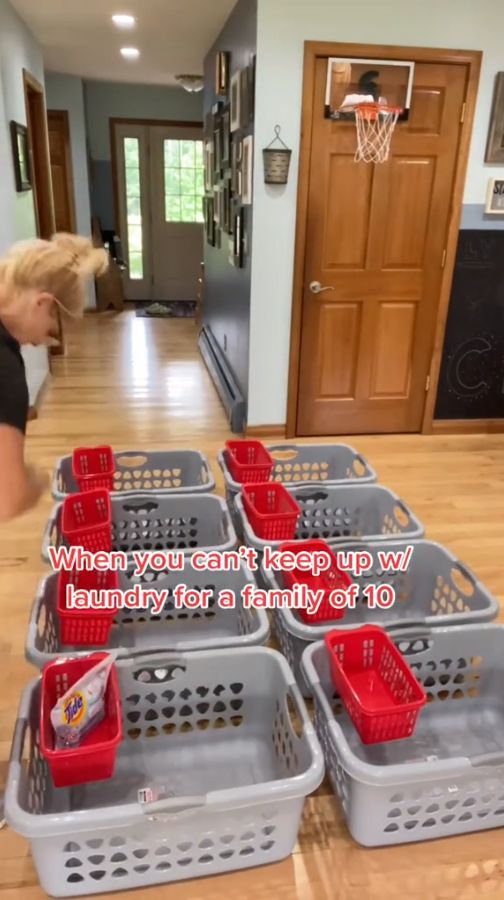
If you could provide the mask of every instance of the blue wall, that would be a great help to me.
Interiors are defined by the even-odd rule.
[[[90,186],[92,213],[99,216],[103,229],[113,229],[119,226],[114,220],[113,186],[110,135],[110,118],[147,119],[170,121],[202,121],[202,93],[191,94],[178,87],[173,87],[94,81],[87,80],[84,85],[88,142],[91,172],[91,182]]]
[[[245,397],[248,395],[249,335],[250,325],[250,294],[251,276],[250,253],[252,242],[252,207],[248,204],[245,208],[248,252],[246,253],[243,269],[230,266],[228,259],[228,236],[223,234],[221,248],[213,247],[205,243],[205,274],[204,321],[211,329],[213,334],[224,353]],[[227,51],[231,52],[230,75],[249,65],[256,51],[257,23],[257,0],[239,0],[226,24],[205,59],[204,116],[210,111],[216,99],[214,91],[215,75],[215,56],[218,51]],[[253,125],[242,134],[254,134]]]

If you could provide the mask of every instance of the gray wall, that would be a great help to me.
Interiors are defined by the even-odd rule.
[[[29,30],[6,0],[0,0],[0,212],[0,256],[16,241],[29,239],[36,236],[36,225],[34,201],[32,191],[16,193],[10,135],[10,120],[26,125],[26,115],[23,80],[23,69],[28,70],[40,83],[44,82],[43,62],[40,47]],[[47,350],[43,348],[23,347],[31,405],[35,403],[38,394],[49,371]]]
[[[252,206],[245,206],[248,249],[244,268],[235,268],[228,263],[228,235],[223,235],[222,248],[211,247],[205,242],[205,276],[204,323],[209,326],[226,357],[244,395],[248,394],[249,339],[252,227]],[[256,50],[257,22],[257,0],[239,0],[219,36],[206,57],[204,66],[205,78],[204,103],[204,115],[210,111],[215,101],[214,87],[215,79],[215,56],[218,51],[231,51],[231,74],[249,65]],[[247,129],[246,134],[254,133],[253,127]]]
[[[49,72],[45,75],[47,108],[53,110],[66,110],[69,115],[70,136],[74,185],[77,230],[81,235],[91,235],[91,212],[90,207],[86,136],[86,127],[84,107],[84,92],[82,79],[74,76]]]
[[[45,79],[47,108],[54,110],[67,110],[69,117],[69,122],[74,194],[77,232],[82,235],[91,236],[91,222],[90,189],[89,184],[83,83],[81,78],[71,75],[55,73],[46,73]],[[91,282],[88,287],[88,295],[87,308],[93,308],[97,305],[94,286]]]
[[[99,215],[103,229],[113,229],[118,224],[114,222],[114,215],[110,134],[110,118],[151,119],[173,121],[202,121],[202,93],[191,94],[178,87],[172,87],[93,81],[85,81],[84,88],[87,130],[91,167],[91,203],[93,215]]]

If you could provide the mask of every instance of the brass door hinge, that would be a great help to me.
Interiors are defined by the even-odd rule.
[[[428,374],[426,378],[425,390],[426,392],[429,390],[430,384],[430,374]]]
[[[460,117],[460,123],[463,123],[465,118],[466,104],[465,100],[462,105]]]
[[[445,247],[442,255],[441,268],[444,269],[446,261],[447,254],[447,250]]]

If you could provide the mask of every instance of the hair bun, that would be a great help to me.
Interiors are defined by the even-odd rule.
[[[56,233],[51,239],[52,243],[56,244],[61,251],[66,251],[72,259],[71,264],[78,273],[84,275],[92,275],[99,276],[107,270],[109,263],[108,253],[103,249],[94,247],[90,239],[78,235],[67,233]]]

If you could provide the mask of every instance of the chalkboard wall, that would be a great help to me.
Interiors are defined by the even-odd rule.
[[[465,230],[460,232],[446,331],[435,414],[436,419],[504,418],[504,230]]]

